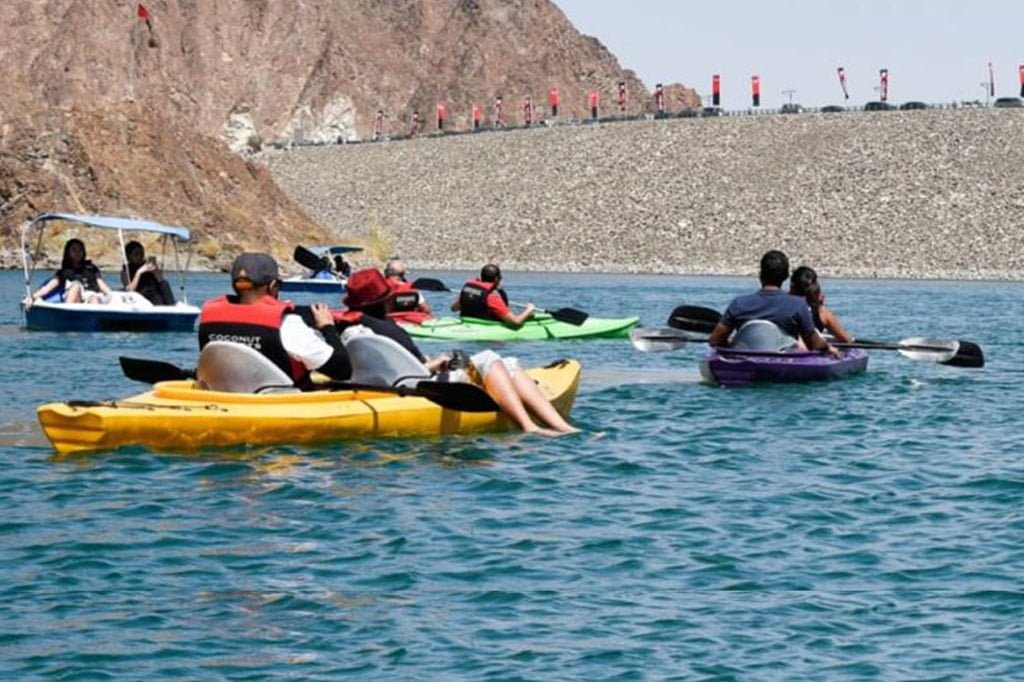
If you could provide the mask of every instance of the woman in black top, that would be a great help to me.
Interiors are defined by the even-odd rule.
[[[125,253],[127,265],[122,267],[121,274],[122,285],[126,291],[139,293],[144,296],[155,305],[174,305],[175,301],[172,290],[164,278],[155,258],[146,258],[143,246],[138,241],[130,241],[125,246]]]
[[[35,302],[41,300],[55,290],[62,289],[62,303],[77,303],[81,302],[94,303],[107,301],[112,294],[112,290],[104,281],[98,267],[86,258],[85,244],[75,237],[65,242],[61,267],[54,276],[28,298],[25,302],[26,309]]]

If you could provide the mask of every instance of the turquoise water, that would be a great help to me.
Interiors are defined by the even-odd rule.
[[[723,389],[698,384],[698,346],[669,353],[639,353],[626,341],[539,343],[503,347],[533,365],[569,355],[583,360],[583,379],[573,418],[586,434],[553,440],[511,434],[225,451],[178,457],[134,449],[55,458],[35,420],[34,406],[53,399],[123,397],[144,388],[120,376],[115,359],[122,354],[194,364],[193,335],[27,333],[19,328],[20,274],[0,272],[3,416],[0,425],[0,668],[4,679],[325,680],[329,679],[664,680],[907,680],[1024,679],[1024,470],[1021,444],[1022,284],[826,281],[828,300],[855,334],[888,341],[910,336],[968,338],[981,344],[989,361],[984,370],[956,369],[874,351],[866,375],[827,385]],[[684,303],[717,307],[754,286],[750,279],[512,274],[506,282],[514,297],[550,308],[573,306],[600,316],[639,314],[646,326],[661,326],[672,307]],[[224,275],[193,278],[195,300],[221,293]],[[457,284],[463,273],[419,273]]]

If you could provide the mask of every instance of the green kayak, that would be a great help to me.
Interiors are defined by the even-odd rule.
[[[554,339],[615,338],[628,338],[630,329],[638,323],[639,317],[615,318],[587,318],[580,326],[559,321],[547,314],[537,313],[535,317],[527,321],[519,328],[511,328],[500,322],[474,318],[437,318],[426,320],[419,324],[401,324],[412,337],[428,339],[474,341],[530,341]]]

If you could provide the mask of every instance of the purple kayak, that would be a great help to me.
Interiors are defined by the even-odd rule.
[[[860,349],[846,349],[839,359],[823,353],[812,351],[761,351],[742,349],[724,349],[718,349],[700,361],[700,372],[705,381],[726,386],[744,386],[754,382],[794,383],[830,380],[865,371],[868,363],[867,351]]]

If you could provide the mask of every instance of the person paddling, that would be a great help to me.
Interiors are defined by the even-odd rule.
[[[391,301],[392,310],[396,312],[406,312],[415,311],[429,315],[432,310],[422,293],[413,287],[407,280],[407,267],[401,260],[393,259],[386,264],[384,272],[385,277],[394,291],[394,295]]]
[[[825,298],[820,288],[816,272],[808,266],[800,266],[794,270],[790,278],[790,294],[804,298],[811,310],[813,323],[819,331],[828,333],[838,341],[844,343],[852,343],[855,339],[845,329],[833,311],[824,305]]]
[[[309,374],[313,369],[336,380],[348,380],[352,374],[351,364],[334,323],[333,315],[327,306],[321,303],[312,304],[311,308],[315,329],[305,323],[292,302],[278,300],[281,280],[277,262],[267,253],[243,253],[235,259],[231,271],[231,282],[236,295],[227,295],[205,302],[201,310],[198,331],[200,351],[211,341],[228,341],[246,345],[258,351],[290,377],[300,389],[313,389]]]
[[[734,331],[742,328],[746,323],[757,320],[765,320],[773,323],[779,329],[780,348],[762,348],[762,350],[779,350],[786,345],[792,346],[797,344],[797,338],[802,339],[808,349],[826,352],[837,358],[841,356],[840,351],[829,344],[815,328],[810,309],[804,300],[783,291],[781,287],[789,276],[789,261],[785,253],[772,249],[763,255],[760,262],[760,289],[754,293],[736,297],[730,303],[721,319],[715,326],[709,338],[709,346],[722,347],[733,345],[730,337]]]
[[[451,310],[460,312],[460,316],[500,321],[507,326],[517,328],[533,317],[535,309],[534,303],[527,303],[520,313],[513,313],[509,307],[507,294],[501,286],[502,274],[498,265],[489,262],[481,268],[479,279],[469,280],[463,285],[458,298],[451,305]]]
[[[369,327],[373,332],[392,339],[412,354],[432,373],[448,370],[447,380],[480,383],[501,408],[524,432],[552,436],[580,432],[564,419],[514,358],[503,358],[493,351],[485,350],[468,357],[468,367],[452,369],[450,355],[441,354],[433,358],[426,357],[405,330],[388,318],[394,293],[388,281],[378,269],[370,268],[354,272],[347,282],[347,294],[343,302],[350,309],[336,321],[341,328],[359,324]],[[534,416],[548,426],[540,426],[534,420]]]

